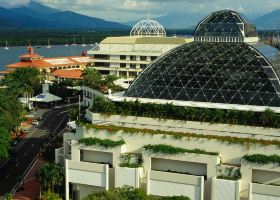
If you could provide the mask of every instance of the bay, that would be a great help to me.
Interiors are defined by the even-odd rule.
[[[41,46],[40,48],[34,47],[35,54],[38,54],[44,57],[51,57],[78,56],[82,55],[82,51],[84,50],[88,51],[93,47],[89,46],[84,47],[77,45],[79,46],[74,46],[54,45],[50,48],[46,48],[46,46]],[[0,71],[4,70],[7,68],[5,66],[12,63],[19,62],[20,60],[19,56],[25,54],[27,54],[27,47],[11,47],[10,46],[8,50],[5,50],[2,46],[0,49]]]

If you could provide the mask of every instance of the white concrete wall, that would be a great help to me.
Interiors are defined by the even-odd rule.
[[[207,164],[196,163],[190,162],[173,160],[169,159],[153,158],[151,158],[151,169],[153,170],[166,171],[170,170],[171,171],[177,172],[186,173],[199,176],[207,176]]]
[[[212,191],[211,200],[239,200],[239,198],[240,182],[238,181],[226,180],[213,178],[212,181]]]
[[[203,177],[193,176],[182,174],[173,173],[156,171],[149,170],[148,174],[148,178],[147,193],[152,195],[161,196],[186,196],[192,199],[193,200],[203,200],[203,194],[204,182]]]
[[[100,163],[104,163],[113,164],[113,154],[111,153],[105,152],[101,152],[88,150],[84,150],[83,153],[84,154],[83,157],[83,161],[88,162]]]
[[[280,200],[280,186],[266,185],[260,184],[250,183],[250,193],[249,200]]]
[[[115,167],[115,187],[122,187],[126,185],[128,186],[132,186],[135,188],[139,188],[140,186],[140,179],[142,178],[143,174],[143,168],[135,168],[119,167]]]

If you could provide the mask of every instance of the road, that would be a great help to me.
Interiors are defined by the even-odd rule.
[[[53,109],[47,112],[43,115],[43,119],[38,126],[34,126],[29,129],[29,133],[27,137],[24,142],[20,144],[16,152],[16,156],[19,160],[17,162],[7,161],[0,169],[0,197],[7,193],[11,192],[16,185],[20,182],[19,177],[23,175],[29,167],[33,160],[35,159],[39,152],[41,147],[48,142],[47,135],[52,133],[53,134],[57,134],[64,129],[68,121],[67,112],[68,107],[63,107],[61,108]]]

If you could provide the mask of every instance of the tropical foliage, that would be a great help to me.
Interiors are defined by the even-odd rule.
[[[99,125],[93,124],[84,119],[82,120],[77,121],[77,125],[82,126],[83,126],[87,129],[104,130],[108,131],[110,133],[117,133],[121,131],[127,134],[147,134],[152,136],[155,135],[171,136],[175,138],[176,139],[188,138],[197,139],[216,140],[220,142],[231,144],[243,144],[241,145],[248,144],[256,144],[264,146],[273,145],[280,147],[280,141],[278,140],[268,140],[249,138],[243,138],[227,136],[212,135],[208,135],[192,133],[179,132],[158,130],[146,129],[137,128],[125,127],[110,125]]]
[[[118,200],[190,200],[190,198],[181,196],[179,197],[155,197],[147,195],[144,190],[140,189],[136,189],[132,187],[126,186],[124,186],[124,187],[106,191],[95,193],[92,194],[83,199],[86,200],[113,200],[111,199]]]
[[[54,193],[49,191],[45,192],[42,194],[42,200],[62,200],[62,198],[60,198],[59,194]]]
[[[96,138],[83,138],[79,139],[78,143],[79,142],[81,144],[85,144],[87,146],[99,145],[104,147],[107,148],[112,148],[120,146],[126,143],[125,142],[124,140],[115,141],[108,139],[101,139],[94,137]]]
[[[108,114],[116,114],[129,116],[130,115],[132,116],[147,117],[165,119],[181,120],[206,122],[215,123],[222,123],[242,125],[257,126],[273,127],[280,128],[280,115],[275,113],[268,109],[264,112],[241,111],[233,110],[212,109],[204,108],[199,108],[176,106],[172,104],[140,103],[138,100],[134,101],[112,102],[102,97],[98,97],[93,100],[93,106],[91,110],[92,112]]]
[[[121,160],[121,162],[119,166],[122,167],[135,168],[142,167],[143,165],[143,161],[142,154],[138,154],[124,153],[126,154],[122,154],[120,158]]]
[[[36,179],[37,179],[41,186],[44,191],[53,193],[54,191],[55,186],[60,186],[62,183],[64,179],[62,168],[61,169],[60,165],[51,163],[47,163],[41,167],[36,175]]]
[[[233,180],[236,181],[240,179],[241,177],[241,175],[240,168],[228,167],[230,168],[226,168],[218,177],[217,175],[217,179]]]
[[[84,70],[83,75],[83,85],[91,88],[102,92],[104,93],[108,93],[108,89],[111,89],[112,91],[113,92],[117,92],[125,90],[121,87],[114,84],[114,82],[117,78],[116,76],[112,75],[108,75],[104,77],[96,70],[91,68],[88,68]]]
[[[38,69],[33,68],[29,67],[31,68],[20,68],[16,69],[13,73],[7,75],[3,82],[9,89],[11,93],[15,94],[19,96],[25,96],[28,94],[35,94],[40,90],[41,86],[40,87],[41,80],[40,73]]]
[[[176,147],[169,145],[164,144],[152,145],[148,144],[150,145],[146,145],[143,147],[145,150],[152,151],[154,153],[172,154],[176,154],[189,153],[198,154],[215,155],[219,155],[219,153],[215,152],[207,152],[203,150],[197,149],[192,150]]]
[[[25,111],[21,104],[18,100],[17,97],[9,93],[4,89],[0,89],[0,100],[1,98],[0,105],[0,160],[7,158],[10,146],[10,132],[16,130],[24,118]]]
[[[269,155],[271,156],[260,154],[255,154],[251,155],[246,155],[242,158],[248,162],[262,164],[269,164],[271,163],[280,165],[280,156],[278,155]]]

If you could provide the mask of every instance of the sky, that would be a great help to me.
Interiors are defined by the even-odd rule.
[[[74,11],[83,14],[90,16],[102,18],[108,20],[123,22],[141,19],[142,18],[147,18],[148,10],[151,18],[162,16],[174,13],[188,13],[196,15],[206,15],[210,12],[227,8],[227,4],[230,9],[236,10],[245,14],[251,19],[253,19],[257,17],[270,12],[276,9],[280,9],[280,0],[227,0],[216,0],[144,0],[33,0],[57,9]],[[31,0],[0,0],[1,6],[6,7],[15,7],[26,4]]]

